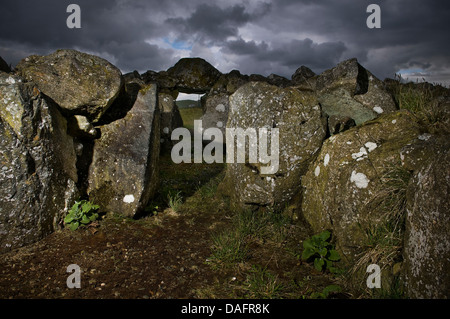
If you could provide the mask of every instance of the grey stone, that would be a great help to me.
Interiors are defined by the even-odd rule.
[[[59,50],[47,56],[31,56],[24,59],[16,66],[16,72],[26,80],[35,82],[39,89],[45,94],[55,101],[66,113],[73,115],[83,115],[89,118],[90,121],[96,122],[112,104],[119,94],[124,82],[120,70],[104,59],[88,54],[72,50]]]
[[[99,205],[102,210],[120,213],[132,217],[142,212],[156,190],[158,179],[158,165],[160,146],[160,113],[157,101],[157,85],[151,84],[140,89],[132,106],[125,116],[101,126],[101,137],[94,143],[92,163],[90,167],[88,181],[89,186],[87,191],[90,199],[95,203]]]
[[[0,182],[0,252],[20,247],[38,241],[58,228],[60,221],[79,195],[76,185],[77,180],[76,157],[72,138],[67,133],[67,124],[65,119],[60,113],[57,106],[43,96],[33,83],[23,83],[22,79],[16,76],[0,73]]]

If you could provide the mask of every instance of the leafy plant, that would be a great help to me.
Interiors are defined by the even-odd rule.
[[[328,298],[330,294],[337,293],[341,292],[342,290],[340,286],[336,285],[330,285],[326,287],[325,287],[322,292],[316,292],[312,293],[310,297],[314,299],[326,299]]]
[[[98,213],[96,212],[99,208],[99,206],[95,205],[90,202],[86,200],[82,200],[80,201],[76,201],[64,219],[64,223],[69,226],[70,229],[74,231],[80,226],[89,224],[94,221],[98,218]]]
[[[331,233],[328,231],[324,231],[320,233],[311,237],[311,238],[304,241],[303,244],[304,249],[301,258],[306,261],[314,260],[314,266],[316,270],[321,271],[329,270],[331,272],[336,272],[336,268],[333,266],[333,262],[339,261],[340,257],[338,253],[334,248],[329,242],[331,238]]]

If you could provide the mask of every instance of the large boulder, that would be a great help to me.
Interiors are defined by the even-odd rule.
[[[0,251],[5,251],[38,241],[56,229],[63,216],[79,196],[76,184],[77,180],[76,157],[72,138],[67,135],[67,124],[65,119],[60,113],[57,106],[46,98],[36,87],[33,83],[24,83],[19,77],[0,72],[0,219]]]
[[[206,61],[200,58],[182,58],[175,65],[167,70],[167,76],[172,79],[174,79],[176,84],[175,86],[179,91],[190,94],[199,93],[199,94],[208,92],[219,78],[222,73],[219,71]]]
[[[124,101],[125,105],[116,104],[108,112],[120,115],[120,118],[110,117],[108,122],[99,127],[101,131],[101,137],[95,141],[92,160],[89,171],[88,184],[88,194],[90,199],[105,211],[116,212],[132,217],[142,212],[157,188],[157,173],[160,145],[160,116],[156,84],[151,84],[138,89],[137,94],[130,103],[131,107]],[[128,111],[122,113],[122,108]],[[114,108],[118,108],[117,113]]]
[[[398,111],[383,115],[376,119],[333,136],[326,140],[316,160],[312,164],[302,180],[303,191],[302,214],[316,233],[327,229],[332,231],[336,242],[336,246],[344,261],[353,264],[368,245],[367,233],[375,229],[395,212],[388,205],[388,200],[382,201],[390,175],[394,182],[407,183],[410,176],[401,169],[402,148],[411,143],[420,136],[422,128],[417,122],[416,118],[408,111]]]
[[[73,115],[83,115],[87,117],[92,121],[97,121],[111,105],[118,95],[123,85],[123,79],[120,70],[107,61],[99,57],[73,50],[59,50],[47,56],[31,56],[24,59],[16,66],[16,72],[26,80],[35,82],[39,89],[45,94],[55,101],[66,113]]]
[[[320,149],[326,133],[326,124],[321,115],[321,110],[313,93],[309,92],[301,92],[292,88],[281,88],[262,82],[251,82],[240,87],[230,98],[230,104],[227,130],[240,128],[244,130],[266,128],[273,134],[273,129],[277,127],[279,134],[279,152],[270,156],[278,157],[279,165],[277,172],[264,173],[262,169],[268,165],[257,163],[249,163],[247,150],[246,163],[238,163],[235,157],[233,163],[227,164],[226,175],[220,187],[232,198],[232,202],[241,207],[248,205],[282,205],[290,200],[292,196],[299,191],[301,177],[306,171],[308,165]],[[235,145],[234,141],[226,140],[227,144]],[[257,142],[261,145],[261,137]],[[269,163],[272,168],[274,163]]]
[[[320,102],[324,111],[330,116],[334,115],[344,117],[350,117],[354,119],[357,125],[373,119],[381,114],[395,111],[396,107],[391,95],[384,89],[384,84],[372,74],[358,63],[357,59],[350,59],[340,63],[335,67],[324,72],[315,78],[315,88],[319,102]]]
[[[408,188],[407,197],[407,212],[404,251],[405,266],[404,267],[406,292],[410,298],[450,298],[450,234],[450,144],[448,136],[438,137],[430,135],[422,135],[418,141],[403,151],[404,165],[414,167],[415,171]]]

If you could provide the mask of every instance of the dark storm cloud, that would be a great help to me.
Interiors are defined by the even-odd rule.
[[[410,69],[431,79],[438,79],[450,82],[450,42],[448,38],[448,18],[450,14],[450,3],[446,0],[376,0],[242,0],[218,1],[196,0],[187,1],[167,0],[103,0],[89,1],[85,0],[33,1],[15,0],[2,2],[0,25],[0,56],[14,65],[21,59],[31,54],[47,54],[59,48],[74,48],[105,57],[124,71],[139,70],[163,70],[174,64],[182,56],[202,56],[218,67],[224,73],[236,68],[246,73],[260,73],[265,75],[275,73],[289,77],[299,65],[307,65],[317,73],[332,67],[341,60],[354,57],[381,79],[401,70]],[[66,27],[66,8],[71,3],[78,3],[82,9],[82,29],[71,30]],[[375,2],[381,6],[381,29],[370,29],[366,28],[367,6]]]
[[[207,4],[200,4],[188,18],[184,18],[180,17],[167,19],[167,24],[172,25],[179,33],[179,38],[186,38],[193,35],[198,36],[199,41],[216,42],[224,41],[227,37],[238,35],[238,28],[264,15],[270,11],[271,4],[261,3],[257,11],[253,13],[249,13],[243,5],[239,4],[224,8],[219,7],[218,5],[206,3]]]

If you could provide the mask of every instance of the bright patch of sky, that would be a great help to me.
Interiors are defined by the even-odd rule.
[[[188,44],[187,42],[176,40],[170,40],[170,39],[166,37],[162,39],[165,43],[170,45],[173,49],[178,50],[192,50],[192,45]]]

